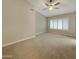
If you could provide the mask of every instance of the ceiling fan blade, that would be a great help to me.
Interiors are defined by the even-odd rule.
[[[45,5],[48,6],[47,2]]]
[[[60,9],[58,7],[54,7],[54,9]]]
[[[58,2],[53,5],[56,6],[60,4],[60,2]]]

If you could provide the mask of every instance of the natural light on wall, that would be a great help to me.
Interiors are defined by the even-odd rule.
[[[58,19],[50,19],[48,25],[49,23],[48,27],[49,25],[49,29],[53,29],[60,30],[68,30],[69,25],[69,21],[68,18],[60,18]]]

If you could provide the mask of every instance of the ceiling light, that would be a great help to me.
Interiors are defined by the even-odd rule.
[[[53,10],[53,8],[52,7],[48,7],[49,10]]]

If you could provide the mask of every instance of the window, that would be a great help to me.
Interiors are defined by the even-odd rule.
[[[68,30],[68,19],[64,19],[63,22],[63,30]]]
[[[58,21],[58,29],[62,29],[62,20],[60,18]]]
[[[50,29],[53,29],[53,20],[50,20],[50,24],[49,22],[50,26]]]
[[[57,20],[53,20],[53,28],[56,29],[57,29]]]
[[[68,26],[69,24],[68,23],[68,19],[67,18],[64,18],[60,19],[53,19],[49,21],[49,25],[50,25],[49,29],[53,29],[62,30],[68,30]]]

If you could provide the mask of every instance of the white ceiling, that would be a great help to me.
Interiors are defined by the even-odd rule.
[[[46,0],[27,0],[33,7],[36,11],[40,12],[41,14],[47,17],[57,15],[66,13],[75,12],[76,10],[76,0],[57,0],[60,1],[61,4],[59,5],[59,9],[55,9],[51,11],[47,10],[43,10],[43,8],[47,7],[45,6]]]

